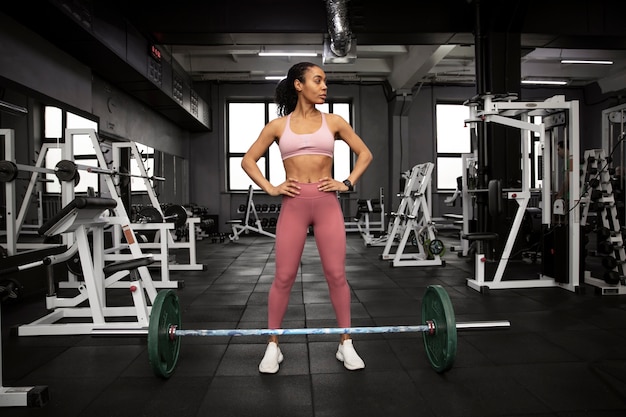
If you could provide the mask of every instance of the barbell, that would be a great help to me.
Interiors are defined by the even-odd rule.
[[[19,171],[39,172],[40,173],[53,174],[61,181],[65,182],[74,181],[77,185],[79,178],[79,170],[85,171],[91,173],[115,176],[142,178],[157,181],[165,181],[164,177],[151,176],[147,177],[120,171],[78,164],[69,160],[62,160],[57,163],[54,168],[49,168],[18,164],[8,160],[0,160],[0,182],[9,182],[15,180]]]
[[[0,160],[0,182],[6,183],[14,181],[17,177],[18,173],[21,171],[35,172],[47,174],[55,174],[59,180],[65,182],[74,181],[76,186],[80,180],[80,175],[76,170],[71,176],[63,170],[56,167],[54,169],[50,168],[41,167],[18,164],[9,160]]]
[[[141,209],[138,214],[138,223],[152,223],[173,222],[177,229],[184,226],[188,217],[185,208],[179,205],[173,204],[166,207],[162,216],[157,208],[150,206]]]
[[[429,362],[436,372],[443,373],[451,368],[456,357],[457,343],[457,330],[475,329],[510,328],[510,321],[491,321],[456,323],[453,307],[447,292],[439,285],[429,285],[422,300],[422,325],[381,326],[377,327],[276,329],[228,329],[206,330],[181,330],[181,314],[178,297],[174,291],[169,289],[159,291],[153,303],[150,317],[147,342],[149,361],[155,375],[168,379],[174,371],[178,361],[182,336],[250,336],[295,335],[352,334],[375,333],[395,333],[414,332],[423,333],[423,340]]]

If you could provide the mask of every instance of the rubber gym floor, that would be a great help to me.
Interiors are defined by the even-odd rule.
[[[459,331],[457,356],[453,368],[441,374],[434,372],[427,358],[421,334],[367,334],[354,336],[355,346],[367,365],[363,371],[348,372],[335,357],[338,335],[281,337],[281,345],[285,358],[277,375],[260,375],[257,368],[265,347],[265,337],[184,337],[176,370],[168,380],[156,377],[149,364],[146,337],[44,336],[16,336],[15,328],[45,315],[43,297],[3,306],[4,386],[48,385],[51,400],[44,408],[1,408],[2,417],[25,416],[93,417],[102,416],[282,416],[297,417],[358,416],[520,416],[601,417],[624,416],[626,412],[626,299],[622,296],[599,296],[591,287],[579,294],[557,288],[493,290],[483,295],[466,286],[465,279],[472,276],[472,264],[448,248],[444,256],[446,266],[393,268],[379,258],[383,247],[366,247],[358,234],[348,234],[347,275],[352,292],[353,326],[420,324],[421,300],[428,285],[441,284],[451,296],[457,321],[510,320],[510,329]],[[181,303],[183,329],[266,328],[266,297],[274,273],[273,238],[246,236],[236,242],[212,243],[209,239],[197,242],[197,261],[206,265],[207,271],[173,272],[170,279],[185,283],[177,292]],[[336,327],[313,237],[308,238],[284,327]]]

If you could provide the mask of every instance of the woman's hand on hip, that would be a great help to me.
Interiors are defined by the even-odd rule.
[[[328,192],[343,191],[347,191],[348,187],[342,182],[340,182],[329,177],[324,177],[319,180],[318,190],[321,191]]]
[[[284,195],[288,196],[293,197],[300,194],[300,187],[297,180],[292,178],[288,178],[287,180],[274,188],[273,192],[269,193],[272,196],[277,196]]]

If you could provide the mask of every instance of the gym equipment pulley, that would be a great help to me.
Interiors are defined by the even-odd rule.
[[[440,285],[430,285],[427,290],[422,301],[422,325],[338,328],[263,329],[181,330],[181,313],[177,295],[173,290],[161,290],[154,301],[150,318],[148,334],[148,351],[150,364],[155,374],[163,378],[169,378],[174,371],[179,357],[182,336],[258,336],[281,335],[309,335],[418,332],[423,334],[423,341],[429,362],[436,372],[441,373],[450,369],[455,361],[457,346],[457,330],[505,328],[510,327],[510,321],[492,321],[457,323],[455,317],[452,304],[446,291]]]

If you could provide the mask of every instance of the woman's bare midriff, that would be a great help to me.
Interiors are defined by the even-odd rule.
[[[332,166],[332,158],[324,155],[315,155],[300,155],[289,158],[283,161],[286,173],[286,178],[292,178],[302,183],[314,183],[325,177],[331,178]]]

